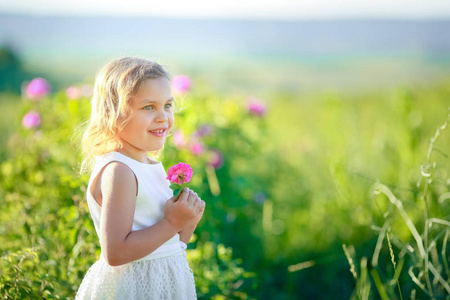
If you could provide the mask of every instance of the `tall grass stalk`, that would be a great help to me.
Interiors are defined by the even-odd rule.
[[[447,257],[446,256],[446,247],[450,233],[450,229],[448,227],[446,230],[445,238],[444,236],[442,251],[441,253],[443,258]],[[443,259],[443,262],[445,270],[447,274],[447,277],[450,278],[450,271],[447,260],[445,259]],[[450,295],[450,292],[449,293]]]
[[[388,187],[380,183],[376,183],[373,188],[376,191],[373,193],[381,193],[385,195],[388,199],[397,209],[400,215],[403,219],[410,231],[416,241],[418,247],[419,253],[422,258],[425,258],[426,254],[425,248],[423,244],[423,240],[421,236],[418,232],[414,224],[408,215],[404,208],[402,203],[392,192]]]
[[[346,245],[344,244],[343,243],[342,247],[350,266],[350,271],[352,274],[355,280],[355,284],[356,282],[358,277],[356,272],[356,268],[351,255]],[[353,247],[350,249],[354,249]]]
[[[393,249],[390,241],[389,234],[390,233],[386,232],[386,235],[388,243],[389,250],[391,258],[391,261],[393,265],[394,271],[394,277],[399,291],[400,299],[402,299],[403,300],[402,295],[402,294],[399,282],[398,283],[398,278],[396,270],[396,264]]]
[[[359,276],[354,261],[355,261],[353,257],[356,257],[355,250],[351,244],[348,248],[344,243],[342,247],[350,266],[350,272],[352,273],[355,283],[355,289],[350,299],[366,300],[370,299],[371,293],[371,286],[368,274],[367,259],[368,258],[364,257],[360,260],[360,269]],[[388,299],[387,297],[384,299]]]

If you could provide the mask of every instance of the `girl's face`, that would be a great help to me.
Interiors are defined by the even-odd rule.
[[[132,97],[130,105],[132,111],[131,118],[120,133],[119,136],[123,143],[123,147],[128,151],[137,156],[146,155],[150,151],[155,151],[162,148],[169,133],[173,126],[174,121],[173,110],[173,98],[171,92],[171,85],[168,79],[164,77],[160,77],[155,79],[147,79],[142,82],[136,94]]]

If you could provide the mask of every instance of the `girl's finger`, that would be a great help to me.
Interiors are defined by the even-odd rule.
[[[181,192],[178,198],[178,201],[186,201],[189,195],[188,189],[186,188],[184,188]]]
[[[188,189],[189,191],[187,201],[189,204],[193,204],[195,200],[195,196],[193,191],[189,189]]]

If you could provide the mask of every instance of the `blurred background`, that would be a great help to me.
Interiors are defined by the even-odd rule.
[[[106,62],[125,56],[138,56],[158,61],[171,72],[174,92],[184,109],[176,115],[176,129],[160,158],[167,168],[181,160],[194,167],[193,187],[207,203],[207,210],[187,250],[200,299],[384,299],[419,298],[447,299],[450,292],[449,250],[450,224],[449,134],[447,129],[450,101],[450,1],[358,1],[229,1],[225,3],[167,1],[157,4],[144,1],[20,1],[0,3],[0,293],[3,299],[72,299],[87,269],[99,258],[99,246],[84,196],[90,174],[79,174],[79,135],[89,114],[89,102],[96,73]]]

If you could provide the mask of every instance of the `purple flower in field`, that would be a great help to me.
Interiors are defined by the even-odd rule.
[[[191,82],[189,78],[185,75],[178,75],[174,77],[172,81],[172,85],[175,91],[179,93],[184,93],[191,89]]]
[[[184,147],[186,144],[185,140],[184,135],[181,130],[176,129],[173,133],[173,140],[175,147],[179,149]]]
[[[254,198],[255,202],[259,203],[263,203],[266,199],[267,198],[265,194],[262,192],[257,192],[254,196]]]
[[[203,124],[198,128],[196,132],[193,133],[193,137],[198,138],[200,138],[208,135],[211,134],[212,130],[211,126],[208,124]]]
[[[22,124],[25,127],[23,128],[29,129],[37,127],[40,124],[41,120],[39,113],[38,113],[35,111],[30,111],[23,117]]]
[[[71,86],[66,90],[66,94],[69,99],[74,100],[79,98],[81,94],[80,89],[76,87]]]
[[[51,88],[50,85],[45,79],[41,78],[34,78],[28,85],[26,89],[26,96],[32,100],[37,101],[48,94],[49,93]]]
[[[266,106],[258,99],[254,98],[250,98],[247,104],[248,104],[248,112],[251,114],[256,115],[261,117],[265,114],[266,110]]]
[[[200,142],[199,141],[195,141],[191,143],[190,142],[189,149],[194,156],[198,156],[204,153],[205,149],[204,145]]]
[[[219,150],[215,150],[215,149],[210,151],[209,162],[215,169],[219,169],[223,164],[223,156]]]

